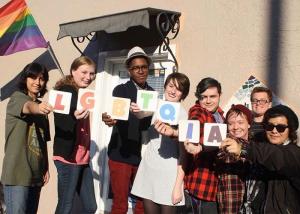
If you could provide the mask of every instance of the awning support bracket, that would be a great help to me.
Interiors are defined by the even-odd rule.
[[[170,47],[170,40],[172,40],[176,38],[179,32],[180,26],[179,14],[174,14],[170,16],[169,17],[167,13],[163,12],[162,12],[157,15],[156,20],[156,26],[159,33],[163,41],[159,48],[159,53],[162,53],[162,51],[168,51],[172,57],[175,65],[173,72],[178,72],[179,66],[178,68],[178,63],[176,58]]]
[[[90,41],[96,41],[97,39],[97,34],[96,32],[93,32],[89,33],[89,35],[80,37],[71,37],[72,42],[76,49],[80,52],[81,56],[85,55],[84,54],[77,45],[75,41],[75,40],[79,43],[83,43],[86,39]]]

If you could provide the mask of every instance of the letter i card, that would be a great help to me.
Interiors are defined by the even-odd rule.
[[[226,137],[227,130],[227,126],[226,124],[214,123],[205,123],[204,126],[204,137],[203,144],[206,146],[214,146],[219,147],[221,143]]]
[[[90,89],[84,89],[80,88],[78,92],[77,109],[77,110],[88,109],[89,111],[93,111],[94,110],[95,102],[94,95],[95,97],[95,91]]]
[[[180,120],[179,123],[179,141],[183,142],[187,140],[192,143],[199,143],[200,135],[200,122],[197,120]]]
[[[154,91],[142,90],[138,90],[137,95],[137,104],[139,107],[141,111],[147,111],[152,112],[156,111],[158,99],[158,92]]]
[[[113,119],[124,120],[128,120],[129,114],[130,103],[131,101],[130,99],[117,97],[112,97],[112,102],[111,107],[108,112],[108,113]]]
[[[69,92],[60,91],[56,90],[50,90],[49,93],[49,99],[48,101],[51,106],[53,106],[54,110],[53,111],[57,113],[65,114],[69,114],[71,102],[72,94]]]

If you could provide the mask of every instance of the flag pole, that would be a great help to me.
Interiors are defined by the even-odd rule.
[[[47,48],[56,65],[62,76],[63,77],[65,76],[57,59],[54,53],[49,41],[46,43],[48,44]]]

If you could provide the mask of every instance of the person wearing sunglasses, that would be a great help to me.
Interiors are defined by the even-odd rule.
[[[260,165],[265,168],[263,175],[267,183],[265,202],[263,210],[264,213],[299,213],[300,207],[300,149],[297,143],[298,141],[296,132],[299,126],[298,118],[294,111],[288,107],[283,105],[279,105],[269,109],[265,114],[263,121],[267,143],[261,142],[251,142],[248,144],[240,144],[235,140],[228,138],[221,144],[221,148],[225,148],[227,152],[232,153],[243,159],[248,160],[252,163]],[[252,213],[250,209],[249,211],[244,213]]]

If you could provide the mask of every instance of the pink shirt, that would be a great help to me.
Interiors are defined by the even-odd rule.
[[[65,160],[63,157],[59,156],[53,156],[53,160],[58,160],[65,163],[72,164],[81,165],[88,164],[90,159],[90,129],[89,116],[88,118],[79,120],[76,127],[77,141],[73,152],[72,157],[69,161]]]

